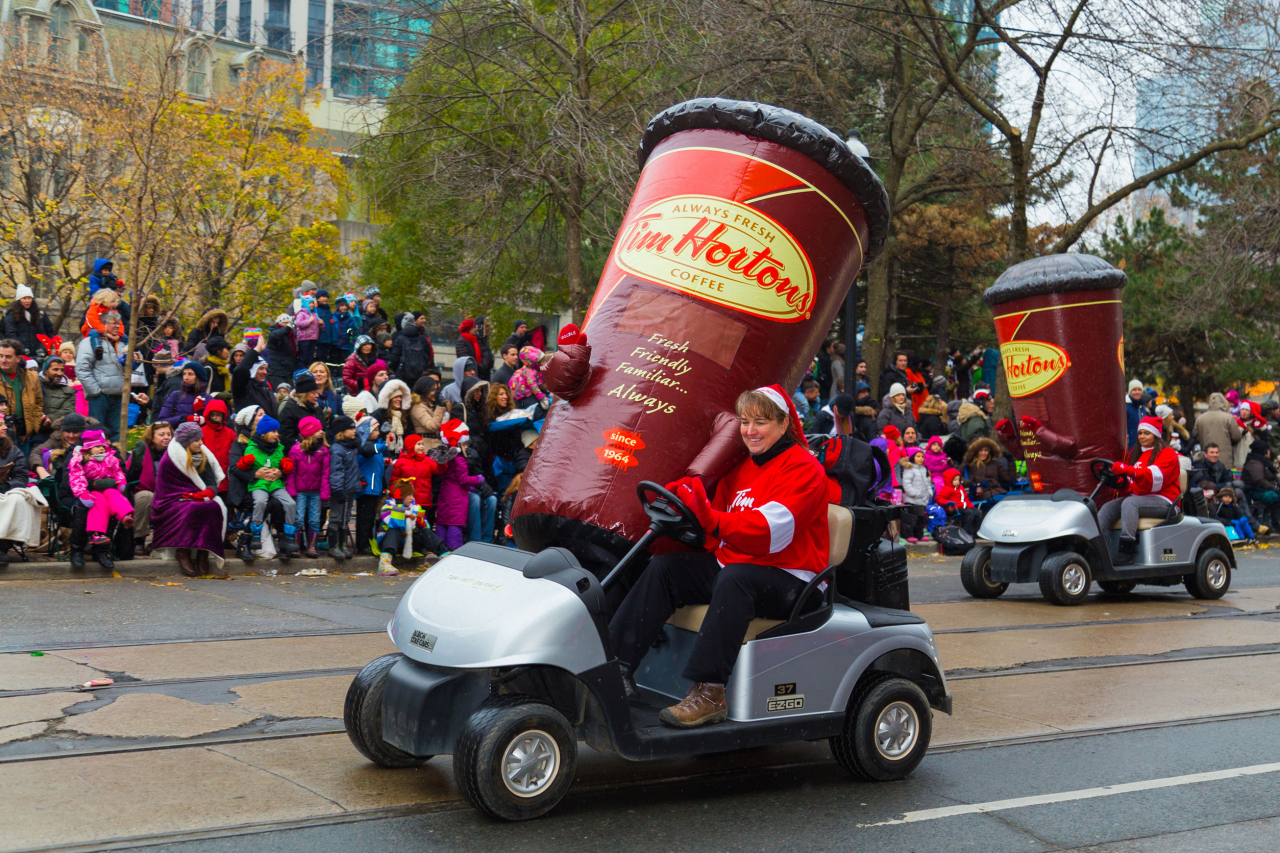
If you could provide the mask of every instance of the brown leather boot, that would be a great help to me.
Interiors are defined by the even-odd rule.
[[[724,687],[711,685],[704,683],[694,683],[683,701],[660,712],[660,720],[667,725],[680,728],[691,728],[703,725],[725,721],[727,717],[727,706]]]
[[[209,552],[200,548],[197,552],[196,567],[199,575],[204,576],[210,574],[209,563]]]
[[[176,550],[176,558],[183,575],[187,577],[197,577],[197,572],[196,568],[191,559],[189,549],[180,548]]]

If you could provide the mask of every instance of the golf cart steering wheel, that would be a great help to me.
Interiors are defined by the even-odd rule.
[[[1092,460],[1089,464],[1090,471],[1099,482],[1110,488],[1116,489],[1123,488],[1127,483],[1127,477],[1116,474],[1112,471],[1113,461],[1098,458]]]
[[[669,537],[691,548],[700,549],[705,545],[705,532],[693,511],[667,488],[650,481],[641,481],[637,486],[637,493],[644,511],[651,521],[651,529],[655,532]],[[650,492],[656,497],[650,498]]]

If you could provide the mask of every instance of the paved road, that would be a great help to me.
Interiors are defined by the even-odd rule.
[[[1276,849],[1280,796],[1280,548],[1241,552],[1231,594],[1218,603],[1195,602],[1180,588],[1142,588],[1129,597],[1096,595],[1082,608],[1056,608],[1040,600],[1036,586],[1014,587],[999,601],[968,600],[958,582],[958,559],[917,553],[910,562],[913,605],[934,626],[957,712],[935,719],[934,748],[911,779],[888,785],[859,785],[841,774],[821,744],[796,744],[711,757],[635,765],[582,748],[575,789],[556,812],[535,824],[499,826],[462,804],[445,757],[413,770],[376,769],[356,754],[341,731],[341,701],[352,672],[390,647],[381,629],[412,578],[234,576],[229,580],[125,577],[0,582],[0,787],[7,807],[0,851],[50,848],[216,850],[729,850],[1019,850],[1194,851]],[[74,686],[93,677],[112,677],[116,684],[86,693]]]

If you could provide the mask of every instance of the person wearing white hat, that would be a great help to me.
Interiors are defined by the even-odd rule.
[[[684,605],[710,605],[682,675],[694,684],[683,701],[662,711],[659,719],[672,727],[691,728],[728,719],[724,686],[730,676],[749,623],[755,617],[786,619],[804,585],[828,565],[827,479],[823,467],[808,450],[796,408],[779,384],[744,392],[736,402],[741,438],[749,455],[720,480],[709,497],[700,478],[687,477],[666,485],[695,515],[706,534],[709,551],[656,556],[621,603],[610,623],[610,637],[629,695],[636,689],[631,675],[676,609]]]
[[[30,287],[24,284],[17,286],[14,300],[4,314],[0,326],[0,336],[6,339],[16,339],[23,344],[25,355],[40,362],[49,355],[55,354],[48,351],[48,346],[40,339],[41,335],[47,340],[52,339],[54,333],[50,320],[41,310]]]
[[[889,386],[886,403],[882,408],[876,420],[877,434],[887,426],[891,425],[897,428],[900,434],[904,434],[908,427],[913,428],[919,431],[905,386],[900,383],[894,383]]]

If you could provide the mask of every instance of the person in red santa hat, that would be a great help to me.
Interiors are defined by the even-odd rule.
[[[1163,420],[1155,417],[1144,417],[1137,427],[1137,445],[1130,451],[1128,463],[1113,464],[1111,471],[1128,479],[1128,485],[1122,492],[1125,496],[1105,504],[1098,512],[1099,528],[1105,532],[1119,516],[1121,523],[1118,556],[1113,559],[1115,565],[1127,565],[1132,563],[1137,552],[1138,521],[1140,517],[1166,518],[1171,505],[1180,495],[1180,467],[1177,453],[1164,442],[1162,434]]]
[[[706,532],[706,552],[665,554],[654,558],[619,607],[610,623],[610,637],[629,695],[634,694],[633,672],[670,617],[680,606],[710,604],[682,677],[694,682],[683,701],[660,712],[663,723],[684,729],[727,719],[725,688],[752,618],[786,619],[805,584],[828,564],[827,488],[824,469],[807,448],[797,411],[779,384],[744,392],[735,403],[741,438],[750,455],[721,479],[710,498],[700,478],[686,477],[667,485],[693,512]]]

